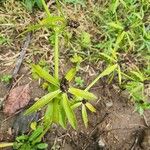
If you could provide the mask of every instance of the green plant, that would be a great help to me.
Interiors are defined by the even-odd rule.
[[[80,77],[75,77],[75,85],[78,86],[83,87],[84,83],[84,80]]]
[[[0,35],[0,45],[10,44],[10,39],[1,34]]]
[[[142,115],[144,111],[144,110],[149,109],[150,109],[150,103],[148,101],[148,96],[146,92],[145,93],[146,85],[148,82],[149,84],[150,77],[147,76],[138,69],[130,71],[131,77],[132,75],[133,80],[128,82],[125,86],[126,90],[129,92],[131,97],[134,101],[136,105],[136,111],[137,111]]]
[[[112,80],[115,75],[115,72],[117,72],[118,76],[118,80],[120,85],[121,85],[122,79],[122,74],[123,74],[121,70],[121,66],[119,65],[121,65],[119,61],[120,61],[117,55],[119,54],[115,51],[117,50],[112,49],[111,54],[112,55],[109,55],[105,53],[99,53],[106,61],[108,64],[108,70],[111,70],[111,68],[115,69],[111,72],[112,74],[110,76],[110,82]],[[114,66],[116,67],[111,67]]]
[[[36,5],[39,9],[42,9],[43,6],[41,0],[23,0],[23,2],[27,10],[29,10],[31,12]]]
[[[42,126],[39,126],[35,128],[30,135],[22,135],[17,137],[15,141],[16,142],[8,143],[0,143],[0,148],[9,147],[13,147],[14,150],[38,150],[43,149],[43,150],[47,148],[49,146],[45,143],[42,143],[41,140],[41,135],[43,134],[44,130]]]
[[[12,81],[12,76],[10,75],[3,75],[3,77],[2,75],[0,79],[1,81],[2,82],[3,82],[7,84],[10,83],[11,79]]]
[[[39,65],[34,65],[33,63],[32,68],[33,72],[37,74],[40,78],[44,79],[49,85],[44,84],[46,89],[48,86],[49,93],[41,98],[32,106],[27,110],[25,114],[29,114],[37,111],[45,106],[46,106],[46,111],[43,120],[44,126],[45,128],[49,128],[52,123],[57,123],[61,125],[62,127],[66,128],[67,123],[67,119],[74,129],[76,129],[77,125],[76,117],[74,113],[73,108],[78,107],[74,104],[78,103],[82,104],[83,102],[83,105],[82,110],[83,108],[82,114],[85,125],[87,126],[87,121],[85,123],[85,120],[87,120],[86,109],[85,109],[84,105],[89,109],[94,112],[95,112],[95,110],[93,106],[88,102],[86,102],[93,99],[97,99],[95,95],[87,91],[81,90],[73,87],[69,84],[74,77],[77,71],[82,60],[82,58],[76,55],[73,56],[75,57],[71,60],[76,64],[76,67],[70,69],[65,76],[61,79],[60,80],[59,73],[59,49],[58,51],[59,44],[58,46],[59,40],[59,35],[61,31],[66,25],[65,19],[62,17],[55,16],[51,16],[51,15],[44,1],[45,0],[42,0],[43,5],[45,10],[47,14],[47,18],[44,19],[37,24],[28,28],[26,32],[39,29],[42,27],[46,27],[52,29],[54,32],[54,75],[50,75],[46,70],[42,69]],[[72,97],[70,98],[69,96],[71,93]]]
[[[89,48],[91,45],[91,38],[89,33],[87,32],[82,32],[81,34],[80,41],[81,47],[85,48]]]
[[[76,68],[73,68],[69,70],[64,78],[62,78],[59,82],[58,78],[55,78],[48,73],[39,66],[37,65],[32,65],[32,67],[37,74],[42,78],[55,87],[53,92],[49,93],[40,99],[32,106],[26,111],[26,114],[29,114],[33,112],[37,111],[41,108],[47,105],[48,105],[47,108],[44,119],[44,123],[47,125],[49,125],[53,122],[60,124],[62,127],[66,128],[66,121],[68,120],[74,129],[77,127],[77,124],[75,115],[72,109],[72,105],[74,105],[77,103],[81,103],[81,105],[83,101],[81,100],[85,99],[89,100],[96,99],[96,96],[95,96],[91,93],[87,91],[81,90],[70,86],[69,83],[73,78],[74,77],[76,72]],[[73,97],[71,98],[67,98],[69,97],[69,93],[73,95]],[[55,117],[57,116],[58,118]]]

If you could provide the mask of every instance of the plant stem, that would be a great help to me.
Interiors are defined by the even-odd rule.
[[[57,28],[55,31],[55,41],[54,54],[54,58],[55,72],[55,78],[58,79],[59,77],[59,55],[58,42],[58,36],[59,34]]]
[[[45,0],[41,0],[42,3],[46,13],[48,17],[51,17],[51,15],[47,5],[46,6]]]
[[[85,90],[86,91],[88,91],[98,80],[102,77],[101,74],[97,76],[94,81],[91,81],[93,82],[89,84]]]

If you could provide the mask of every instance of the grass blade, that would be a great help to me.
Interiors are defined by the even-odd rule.
[[[94,80],[85,90],[88,91],[99,79],[105,76],[110,74],[111,73],[116,69],[118,65],[116,63],[115,65],[109,66]]]

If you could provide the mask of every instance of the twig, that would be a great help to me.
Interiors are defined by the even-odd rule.
[[[20,54],[16,62],[15,68],[14,69],[12,75],[13,78],[17,75],[19,71],[24,58],[26,53],[26,51],[28,47],[31,40],[31,33],[28,33],[28,36],[27,34],[26,39],[23,45],[23,46],[20,51]]]

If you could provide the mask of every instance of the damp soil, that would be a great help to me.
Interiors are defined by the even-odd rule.
[[[89,119],[89,124],[87,130],[84,126],[81,117],[81,109],[77,110],[78,128],[75,132],[70,126],[65,130],[58,126],[54,124],[45,136],[43,140],[49,144],[49,150],[51,149],[60,150],[58,149],[69,150],[143,150],[150,150],[150,131],[149,127],[150,123],[150,111],[145,111],[144,116],[140,116],[137,112],[134,111],[134,106],[132,102],[128,98],[128,93],[125,91],[121,91],[113,84],[105,86],[101,81],[91,90],[97,95],[98,99],[97,101],[93,102],[93,104],[97,110],[96,113],[92,114],[88,111]],[[38,120],[40,114],[34,114],[31,116],[24,118],[23,113],[24,109],[20,110],[12,116],[8,117],[3,114],[3,111],[1,107],[0,116],[0,142],[13,141],[15,137],[20,134],[28,132],[30,123],[34,120]],[[17,82],[16,86],[22,85],[30,83],[30,87],[31,101],[42,96],[45,92],[40,87],[37,81],[31,80],[31,75],[29,75],[29,71],[26,67],[22,67],[21,71],[19,73],[18,80],[22,75],[22,78]],[[8,92],[8,87],[4,84],[0,82],[0,98],[1,100],[5,97]],[[12,150],[9,147],[8,150]]]

